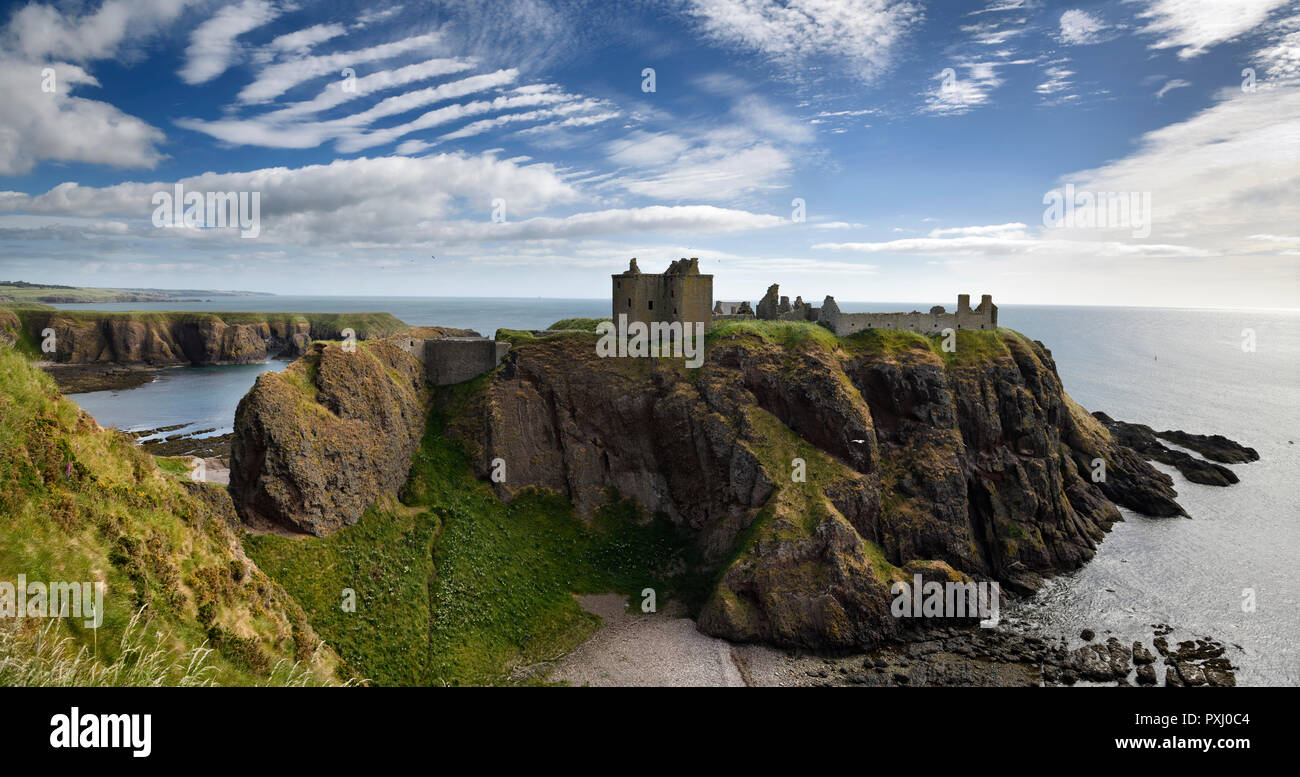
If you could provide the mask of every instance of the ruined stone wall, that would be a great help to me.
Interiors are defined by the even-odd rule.
[[[928,334],[939,334],[945,329],[993,330],[997,328],[997,307],[992,302],[991,295],[983,295],[980,306],[973,310],[969,307],[969,295],[959,295],[957,311],[949,314],[942,306],[937,306],[929,312],[891,313],[864,313],[848,314],[840,312],[833,297],[828,296],[821,309],[819,320],[840,336],[846,336],[867,329],[905,330]]]
[[[486,338],[446,338],[426,340],[424,361],[429,381],[436,385],[449,385],[471,380],[496,367],[498,363],[496,342]]]
[[[499,342],[486,338],[459,337],[431,339],[401,337],[394,340],[398,348],[420,360],[424,364],[427,380],[435,385],[449,385],[470,380],[497,367],[511,347],[509,343]]]

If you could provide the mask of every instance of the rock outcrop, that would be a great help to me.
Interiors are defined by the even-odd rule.
[[[470,451],[480,476],[488,477],[493,459],[505,460],[508,479],[493,486],[505,500],[527,487],[550,488],[569,497],[582,516],[592,515],[613,489],[670,518],[694,536],[704,562],[717,568],[719,582],[698,616],[702,630],[731,639],[817,648],[861,647],[895,635],[901,626],[889,613],[890,583],[922,573],[927,581],[995,580],[1015,590],[1032,590],[1048,576],[1086,563],[1111,523],[1121,519],[1116,503],[1153,515],[1181,515],[1170,480],[1117,440],[1064,394],[1050,352],[1012,332],[960,332],[958,358],[946,358],[923,337],[907,334],[886,343],[871,335],[830,341],[811,329],[801,342],[778,344],[745,332],[711,343],[704,368],[690,372],[669,361],[599,359],[589,337],[555,337],[519,344],[482,388],[482,396],[448,428]],[[1106,479],[1095,484],[1090,476],[1096,459],[1106,462]]]
[[[237,407],[232,447],[230,493],[242,522],[256,529],[286,529],[322,536],[357,522],[363,512],[383,494],[394,494],[404,483],[424,428],[429,393],[421,363],[388,340],[359,344],[352,353],[335,344],[315,343],[306,355],[281,373],[264,373]]]
[[[1213,462],[1241,463],[1259,460],[1258,452],[1219,435],[1208,436],[1191,434],[1181,431],[1156,432],[1149,426],[1115,420],[1102,412],[1095,412],[1094,416],[1105,425],[1121,444],[1137,452],[1145,458],[1173,466],[1189,481],[1203,485],[1228,486],[1239,482],[1239,477],[1231,469]],[[1172,449],[1161,443],[1161,438],[1196,451],[1212,461],[1192,456],[1184,451]]]

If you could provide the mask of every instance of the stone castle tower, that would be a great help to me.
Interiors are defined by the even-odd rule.
[[[649,324],[656,321],[689,323],[702,322],[706,328],[711,324],[713,304],[712,287],[713,275],[699,273],[698,258],[684,259],[672,262],[664,274],[641,273],[634,257],[627,271],[612,276],[612,317],[616,323],[621,315],[626,315],[628,322],[639,321]]]

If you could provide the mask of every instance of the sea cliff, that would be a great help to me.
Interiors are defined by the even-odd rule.
[[[407,328],[401,321],[386,313],[329,314],[194,312],[136,312],[64,311],[42,306],[12,305],[1,311],[0,329],[8,329],[25,351],[55,365],[136,366],[206,365],[255,363],[277,356],[292,358],[302,355],[313,340],[341,340],[344,329],[352,329],[359,341],[392,335]],[[19,324],[4,322],[12,316]]]
[[[463,449],[474,472],[506,503],[539,491],[561,495],[587,523],[614,504],[635,503],[643,522],[656,515],[673,526],[689,545],[692,571],[711,580],[695,604],[701,629],[734,640],[823,649],[865,647],[897,636],[901,621],[889,614],[890,584],[920,574],[927,580],[990,580],[1016,591],[1031,591],[1045,579],[1089,560],[1123,505],[1151,515],[1181,515],[1170,481],[1064,394],[1049,349],[1012,331],[958,332],[956,352],[944,352],[934,339],[906,332],[867,332],[843,339],[809,323],[724,324],[711,330],[704,367],[688,371],[678,359],[599,359],[593,335],[575,332],[543,337],[501,332],[515,344],[502,367],[470,384],[436,393],[437,435]],[[297,395],[269,390],[276,378],[266,375],[241,406],[237,446],[286,463],[263,471],[254,498],[250,477],[232,478],[231,493],[243,513],[268,494],[284,494],[276,510],[256,510],[281,526],[327,535],[353,519],[373,494],[352,487],[364,481],[389,494],[422,426],[412,415],[423,399],[402,360],[379,344],[345,369],[327,346],[288,371],[348,371],[347,379],[299,381]],[[387,445],[384,456],[362,456],[348,466],[316,455],[324,430],[357,422],[367,450]],[[270,443],[253,419],[288,418],[287,409],[315,391],[312,425],[290,424]],[[302,492],[349,494],[343,521],[295,501]],[[321,477],[348,477],[350,486],[314,487]],[[353,440],[327,446],[339,452],[361,449]],[[406,491],[423,490],[415,470]]]

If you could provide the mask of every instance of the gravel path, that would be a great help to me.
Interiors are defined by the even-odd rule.
[[[602,629],[556,664],[548,679],[578,686],[699,686],[742,687],[747,685],[792,684],[796,678],[792,663],[783,652],[756,646],[734,646],[729,642],[704,635],[697,630],[693,620],[666,612],[649,614],[626,611],[627,597],[614,594],[578,597],[579,605],[602,618]]]

